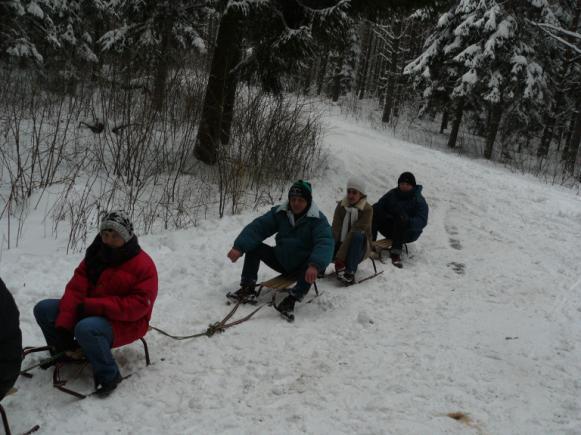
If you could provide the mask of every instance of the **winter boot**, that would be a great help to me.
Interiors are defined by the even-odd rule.
[[[287,321],[292,322],[294,321],[294,307],[297,300],[290,292],[286,291],[281,291],[274,294],[273,299],[273,306]]]
[[[112,381],[105,383],[100,383],[95,392],[95,394],[101,398],[104,398],[110,395],[112,391],[116,389],[118,385],[123,379],[120,373],[117,373],[116,377]]]
[[[344,273],[340,274],[337,275],[337,276],[339,280],[340,281],[347,286],[355,284],[355,274],[349,271],[345,271]]]
[[[401,257],[399,254],[395,254],[393,253],[389,255],[391,256],[390,257],[393,265],[398,268],[403,268]]]
[[[238,303],[236,302],[249,303],[256,303],[256,299],[258,295],[255,289],[256,283],[251,283],[249,284],[242,284],[240,289],[234,292],[230,292],[225,296],[233,302]]]

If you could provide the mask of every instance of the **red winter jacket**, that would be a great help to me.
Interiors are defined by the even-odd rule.
[[[96,285],[90,284],[87,277],[85,261],[82,261],[75,271],[74,275],[67,285],[59,306],[59,312],[55,326],[72,331],[78,320],[76,312],[79,303],[84,303],[85,314],[92,316],[103,316],[111,322],[113,331],[113,347],[123,346],[141,338],[146,334],[154,303],[158,290],[158,281],[155,263],[142,249],[137,255],[119,266],[105,269],[101,274]]]

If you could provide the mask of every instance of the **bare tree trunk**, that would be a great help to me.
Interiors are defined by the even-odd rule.
[[[218,148],[222,132],[224,109],[226,96],[227,80],[232,79],[229,68],[233,65],[232,57],[238,57],[238,44],[236,32],[237,20],[234,13],[228,11],[221,19],[208,82],[206,90],[202,112],[196,143],[194,147],[194,155],[198,160],[211,165],[216,164],[218,156]]]
[[[446,109],[443,111],[442,118],[440,129],[440,133],[444,133],[444,132],[448,127],[448,121],[449,113],[447,109]]]
[[[305,72],[305,74],[301,90],[303,95],[308,96],[310,93],[312,83],[314,68],[315,70],[315,61],[311,60],[308,68]]]
[[[455,105],[454,116],[451,133],[449,138],[448,145],[449,148],[455,148],[463,114],[464,104],[464,97],[457,99]]]
[[[369,64],[367,69],[365,94],[368,95],[374,95],[377,89],[378,60],[377,57],[379,38],[374,34],[373,27],[370,35],[371,41],[369,56]]]
[[[553,133],[555,128],[556,120],[554,113],[560,111],[564,104],[565,96],[562,90],[559,90],[555,97],[555,102],[552,108],[552,112],[550,112],[545,116],[546,124],[537,153],[537,157],[542,157],[548,154],[551,142],[553,138]],[[565,51],[563,66],[558,82],[562,82],[565,81],[572,65],[571,58],[573,54],[571,49],[567,47]],[[578,26],[581,13],[581,0],[577,0],[577,2],[569,29],[572,32],[576,32]],[[565,38],[568,42],[575,43],[566,35]]]
[[[157,63],[154,81],[152,101],[153,109],[156,111],[161,111],[164,105],[166,93],[166,86],[169,69],[168,55],[167,55],[170,43],[170,38],[171,24],[167,18],[164,18],[161,24],[161,47],[160,52],[157,58]]]
[[[335,73],[333,76],[332,97],[332,102],[337,102],[339,98],[340,94],[341,71],[341,64],[340,59],[337,59],[337,64],[335,67]]]
[[[565,163],[565,167],[567,171],[572,173],[574,170],[581,141],[581,96],[577,96],[576,115],[573,122],[571,124],[571,135],[565,147],[563,155]]]
[[[555,116],[551,115],[547,115],[545,121],[545,125],[539,146],[537,150],[537,157],[547,156],[553,136],[553,133],[556,121]],[[555,97],[562,103],[561,93],[560,93]],[[560,106],[560,104],[555,104],[555,108]]]
[[[358,71],[357,80],[357,91],[359,99],[363,99],[365,94],[366,87],[367,81],[367,74],[369,66],[370,58],[371,41],[372,37],[371,23],[369,20],[365,20],[362,25],[362,48],[360,60],[360,67]]]
[[[396,19],[395,24],[392,29],[394,37],[391,49],[391,53],[390,66],[388,76],[388,81],[384,108],[382,118],[382,123],[387,123],[389,122],[394,100],[394,95],[399,74],[398,73],[399,50],[402,26],[402,22],[400,19]]]
[[[207,36],[208,34],[209,48],[205,57],[205,70],[207,74],[210,74],[212,66],[212,62],[219,28],[220,18],[216,16],[212,16],[209,18]]]
[[[373,75],[373,93],[378,99],[379,105],[384,107],[387,89],[390,80],[389,73],[389,69],[391,66],[391,55],[388,61],[387,57],[391,49],[384,36],[383,38],[376,37],[377,41],[375,47]],[[387,26],[388,22],[381,22],[382,26]]]
[[[325,54],[322,59],[321,64],[320,62],[317,78],[317,95],[319,96],[321,95],[327,70],[328,58],[328,53],[326,49],[325,50]]]
[[[398,118],[399,118],[399,113],[402,93],[403,91],[403,87],[400,83],[396,87],[394,94],[393,113],[393,117]]]
[[[581,109],[580,107],[578,114],[575,128],[572,141],[569,146],[570,154],[570,164],[571,172],[573,172],[579,153],[580,143],[581,145]]]
[[[234,114],[234,109],[237,85],[238,83],[238,75],[235,69],[240,61],[241,59],[241,54],[239,46],[237,45],[233,48],[233,52],[230,60],[226,77],[223,115],[222,117],[220,139],[222,144],[228,144],[230,138],[231,126]]]
[[[490,160],[492,156],[495,141],[499,127],[502,115],[503,110],[502,103],[498,103],[493,105],[491,109],[489,122],[487,130],[486,143],[484,154],[485,158]]]
[[[574,129],[574,125],[576,121],[576,113],[574,112],[570,114],[570,120],[568,124],[565,128],[565,149],[568,149],[568,144],[572,143],[571,142],[572,136]]]

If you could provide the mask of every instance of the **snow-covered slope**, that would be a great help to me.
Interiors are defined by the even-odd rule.
[[[397,140],[344,119],[329,114],[326,141],[330,156],[323,178],[313,180],[314,199],[330,219],[350,173],[367,179],[369,200],[375,202],[406,169],[415,173],[430,206],[429,225],[418,242],[411,244],[402,271],[385,264],[383,275],[355,287],[343,288],[330,279],[318,283],[323,295],[312,303],[297,306],[295,324],[286,323],[270,307],[263,308],[252,320],[217,336],[177,342],[151,331],[147,336],[154,364],[145,370],[139,342],[114,351],[124,373],[136,372],[107,399],[89,398],[81,402],[51,388],[50,372],[37,371],[33,379],[18,379],[18,393],[3,400],[15,433],[40,423],[42,433],[213,433],[246,434],[264,433],[361,434],[581,434],[581,200],[570,191],[509,172],[487,162],[470,160]],[[157,263],[161,287],[151,323],[177,334],[200,332],[227,313],[223,293],[236,288],[243,261],[231,265],[225,255],[242,226],[265,210],[206,222],[191,230],[141,237],[140,242]],[[0,273],[19,303],[25,344],[41,344],[42,337],[31,313],[36,300],[59,296],[82,255],[64,255],[63,241],[46,241],[40,223],[37,231],[31,228],[22,247],[1,254]],[[91,390],[89,369],[72,387]],[[469,414],[469,422],[457,421],[447,416],[451,411]],[[369,261],[360,268],[362,277],[373,270]],[[274,275],[263,267],[261,278]],[[241,307],[240,316],[252,308]]]

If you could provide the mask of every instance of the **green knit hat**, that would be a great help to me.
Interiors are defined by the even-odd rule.
[[[288,197],[290,202],[291,197],[296,196],[304,198],[307,202],[307,207],[310,207],[312,200],[312,188],[311,184],[307,181],[303,180],[298,180],[294,182],[289,191]]]

